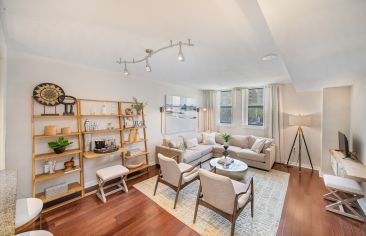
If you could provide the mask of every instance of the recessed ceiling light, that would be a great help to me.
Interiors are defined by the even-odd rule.
[[[265,55],[260,59],[263,61],[270,61],[275,59],[279,56],[276,54],[273,53]]]

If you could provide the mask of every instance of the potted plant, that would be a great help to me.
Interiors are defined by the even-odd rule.
[[[225,132],[222,136],[224,140],[224,147],[228,147],[229,145],[229,140],[231,139],[231,135],[226,133]]]
[[[137,98],[135,97],[133,97],[133,102],[131,106],[134,110],[135,109],[138,115],[141,115],[141,112],[146,105],[147,107],[147,103],[139,102]]]
[[[48,146],[53,149],[55,153],[59,154],[64,152],[67,146],[73,143],[63,137],[59,137],[56,142],[48,142]]]

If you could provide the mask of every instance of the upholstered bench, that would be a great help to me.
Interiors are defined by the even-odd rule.
[[[357,201],[359,199],[364,197],[362,189],[359,183],[354,180],[337,176],[327,175],[323,175],[325,185],[330,192],[324,195],[324,199],[334,202],[326,206],[325,209],[332,212],[365,222],[365,217],[363,212]]]
[[[97,194],[98,198],[105,203],[106,203],[106,196],[110,195],[119,191],[123,191],[128,192],[128,189],[125,180],[125,178],[129,172],[129,170],[123,166],[121,165],[117,165],[113,166],[101,169],[96,172],[96,175],[99,187]],[[117,182],[109,185],[105,186],[106,182],[118,178],[121,180]],[[117,186],[117,188],[106,193],[103,191],[114,186]]]

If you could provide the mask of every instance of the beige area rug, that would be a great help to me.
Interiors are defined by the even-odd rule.
[[[268,172],[250,168],[246,175],[245,181],[249,180],[251,176],[254,176],[255,201],[254,206],[254,219],[250,215],[250,205],[247,205],[238,218],[236,224],[235,235],[276,235],[280,220],[288,184],[289,177],[288,173],[272,170]],[[230,235],[230,229],[231,225],[229,221],[212,211],[202,206],[199,206],[197,221],[193,225],[193,220],[196,197],[200,181],[196,181],[182,190],[180,193],[178,203],[176,209],[173,209],[175,196],[175,192],[163,184],[159,184],[156,196],[152,196],[157,176],[148,179],[133,186],[143,193],[171,214],[188,226],[197,232],[202,235]],[[208,162],[202,167],[208,170]]]

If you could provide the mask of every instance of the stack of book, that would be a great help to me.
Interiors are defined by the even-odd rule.
[[[223,165],[225,166],[229,165],[235,161],[231,158],[229,157],[223,157],[219,159],[218,162],[218,163]]]

